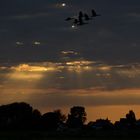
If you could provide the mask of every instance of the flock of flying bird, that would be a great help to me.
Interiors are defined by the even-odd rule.
[[[91,10],[91,11],[91,16],[90,16],[86,13],[82,13],[84,12],[80,11],[78,17],[69,17],[64,20],[69,21],[73,20],[71,21],[73,21],[72,27],[73,27],[86,24],[88,23],[84,21],[89,21],[90,20],[94,17],[101,16],[99,13],[98,15],[94,9]]]

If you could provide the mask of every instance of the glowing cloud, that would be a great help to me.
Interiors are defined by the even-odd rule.
[[[42,43],[38,41],[36,41],[32,44],[36,45],[40,45]]]
[[[48,71],[55,71],[55,68],[54,67],[50,67],[36,66],[31,66],[27,64],[21,64],[19,65],[15,67],[16,66],[11,67],[11,70],[19,71],[23,71],[34,72],[42,72],[45,71],[43,72]]]
[[[86,66],[94,63],[92,62],[94,61],[69,61],[71,62],[66,62],[66,65],[71,66]]]
[[[17,41],[16,44],[18,46],[23,46],[25,44],[23,42]]]
[[[71,50],[69,51],[62,51],[61,53],[65,55],[74,54],[75,55],[79,54],[76,52]]]
[[[15,73],[8,74],[10,75],[8,76],[10,79],[21,80],[28,80],[29,81],[41,79],[43,76],[42,74],[36,73],[31,73],[33,74],[29,73],[25,73],[21,72],[23,73],[19,72],[15,72]]]

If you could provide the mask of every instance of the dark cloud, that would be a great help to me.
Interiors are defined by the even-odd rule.
[[[41,0],[32,0],[28,1],[26,0],[22,1],[17,0],[9,1],[11,0],[6,0],[1,2],[0,9],[1,24],[0,25],[0,43],[1,41],[0,50],[0,57],[1,61],[5,61],[9,60],[14,61],[39,61],[50,60],[52,61],[61,60],[59,57],[59,52],[63,50],[78,50],[81,54],[83,58],[87,59],[100,61],[104,61],[108,63],[127,63],[134,62],[134,63],[139,61],[139,33],[139,25],[140,19],[139,20],[140,7],[139,9],[140,2],[137,0],[119,1],[121,0],[115,2],[111,0],[104,1],[102,0],[95,1],[89,0],[85,1],[77,0],[78,1],[70,0],[72,1],[66,0],[65,3],[67,4],[66,7],[61,7],[62,1],[55,0],[51,1]],[[92,8],[95,8],[102,16],[97,18],[94,22],[94,20],[88,25],[83,26],[79,29],[73,31],[70,27],[71,25],[63,20],[68,16],[77,15],[78,11],[82,10],[89,13]],[[32,48],[32,42],[38,40],[43,43],[40,48]],[[25,44],[23,48],[16,48],[16,41],[23,42]]]

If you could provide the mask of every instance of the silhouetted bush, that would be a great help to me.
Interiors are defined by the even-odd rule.
[[[86,115],[85,108],[80,106],[75,106],[71,108],[70,111],[70,115],[69,113],[67,123],[68,127],[75,128],[82,128],[84,124],[84,123],[86,120]]]
[[[43,132],[47,132],[47,136],[48,134],[59,135],[64,135],[73,136],[78,135],[84,136],[84,132],[86,136],[90,135],[94,135],[92,134],[98,135],[102,134],[102,135],[106,134],[102,132],[105,132],[109,134],[109,135],[113,133],[115,131],[117,135],[124,134],[121,132],[125,132],[128,135],[130,131],[136,132],[140,130],[140,120],[136,120],[135,113],[131,110],[126,114],[125,118],[120,118],[120,121],[116,121],[113,125],[110,120],[106,119],[98,119],[94,122],[90,122],[86,125],[84,124],[86,120],[86,115],[85,108],[81,106],[75,106],[70,109],[70,114],[68,114],[68,118],[66,120],[66,116],[62,114],[60,110],[56,110],[56,111],[46,113],[42,115],[41,114],[38,110],[32,108],[29,104],[25,103],[11,103],[13,104],[4,105],[0,106],[0,130],[37,130],[41,131],[42,130],[46,130]]]
[[[133,124],[137,121],[136,120],[135,114],[131,109],[127,115],[126,113],[126,118],[128,122],[128,123]]]
[[[37,120],[35,119],[39,119],[36,113],[34,113],[38,111],[34,111],[33,109],[29,104],[25,103],[14,103],[12,104],[0,106],[0,128],[3,129],[24,129],[31,128],[32,126],[32,122],[35,121]],[[38,112],[38,114],[40,114],[39,111]]]
[[[60,110],[56,110],[58,111],[50,112],[46,113],[41,117],[42,123],[43,128],[49,130],[57,130],[57,129],[59,126],[60,125],[64,122],[66,118],[65,115],[62,114]]]
[[[129,113],[126,114],[126,118],[120,118],[120,121],[116,121],[115,124],[114,124],[117,129],[132,129],[136,127],[136,121],[137,123],[136,119],[135,114],[131,109],[129,112]]]
[[[110,120],[107,119],[109,118],[105,119],[98,119],[94,122],[89,122],[87,126],[93,129],[98,130],[110,130],[114,129],[114,127]]]

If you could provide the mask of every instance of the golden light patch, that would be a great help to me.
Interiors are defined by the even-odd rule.
[[[11,67],[11,69],[16,71],[23,72],[21,71],[26,72],[26,71],[29,72],[42,72],[49,71],[53,71],[57,70],[53,67],[49,67],[39,66],[31,66],[27,64],[19,64],[21,65]]]
[[[37,80],[42,78],[44,76],[41,74],[37,73],[33,73],[19,72],[15,72],[8,75],[10,76],[7,76],[11,79],[20,80]]]
[[[84,61],[74,61],[66,62],[66,65],[77,66],[83,66],[93,64],[93,61],[86,61],[82,60]]]

